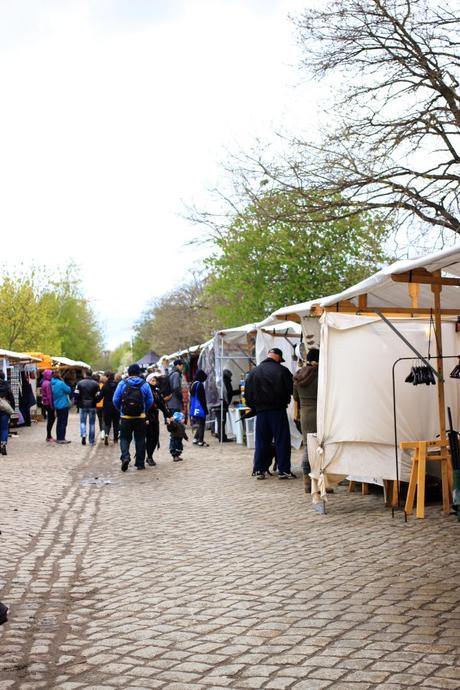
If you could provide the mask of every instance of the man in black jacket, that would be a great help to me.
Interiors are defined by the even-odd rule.
[[[296,476],[291,473],[291,443],[289,425],[286,409],[289,404],[293,391],[293,377],[289,370],[280,364],[284,362],[282,351],[278,348],[272,348],[268,353],[268,357],[248,373],[245,383],[245,394],[247,405],[257,414],[254,469],[257,479],[264,479],[266,466],[265,459],[273,441],[275,445],[279,479],[286,479]]]
[[[99,385],[92,377],[91,372],[87,372],[86,377],[78,383],[75,390],[78,400],[78,406],[80,410],[80,431],[82,444],[86,446],[87,417],[89,417],[89,441],[90,445],[95,445],[95,422],[97,397],[99,393]]]

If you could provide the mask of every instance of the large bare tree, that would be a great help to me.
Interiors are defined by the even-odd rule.
[[[294,20],[303,52],[303,63],[311,75],[320,80],[326,78],[335,96],[320,139],[299,137],[292,140],[286,158],[269,161],[263,156],[248,157],[238,171],[239,180],[253,203],[257,196],[262,172],[267,186],[298,191],[304,203],[322,219],[348,217],[375,209],[383,210],[403,224],[409,219],[419,225],[460,234],[460,87],[460,1],[456,0],[334,0],[306,10]]]

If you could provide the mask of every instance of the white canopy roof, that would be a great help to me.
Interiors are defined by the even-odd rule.
[[[394,307],[411,307],[411,301],[406,283],[399,283],[392,280],[391,275],[408,272],[422,267],[431,273],[440,269],[444,275],[460,278],[460,244],[446,249],[411,260],[401,260],[387,266],[370,277],[339,293],[282,308],[273,313],[272,317],[279,319],[288,318],[291,314],[296,314],[300,317],[308,316],[314,306],[325,307],[333,305],[341,301],[348,300],[358,306],[358,296],[367,294],[367,308]],[[443,286],[441,299],[443,308],[460,309],[460,288],[456,286]],[[418,301],[419,307],[430,309],[433,305],[433,295],[430,284],[421,284]]]
[[[66,357],[60,357],[52,356],[52,361],[58,365],[72,367],[91,369],[90,365],[82,361],[77,361],[70,359]]]
[[[25,362],[37,362],[42,361],[38,358],[30,355],[26,353],[22,353],[8,350],[4,349],[0,349],[0,358],[6,359],[10,359]]]

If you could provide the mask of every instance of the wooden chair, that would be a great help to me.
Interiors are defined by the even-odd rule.
[[[427,460],[432,460],[441,462],[441,473],[443,506],[443,510],[446,514],[450,512],[450,495],[451,481],[450,458],[449,443],[447,439],[437,439],[433,440],[429,440],[410,442],[404,442],[400,443],[400,448],[408,450],[413,450],[411,472],[405,506],[405,514],[412,514],[415,496],[417,493],[416,514],[416,518],[424,518],[425,514],[425,494],[426,464]]]

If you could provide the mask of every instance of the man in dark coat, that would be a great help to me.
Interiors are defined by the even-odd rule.
[[[248,373],[245,383],[245,395],[247,404],[257,414],[254,464],[255,474],[258,479],[264,479],[266,467],[265,459],[273,441],[275,445],[279,479],[296,478],[291,472],[291,443],[289,425],[286,408],[289,404],[293,391],[293,379],[290,371],[280,363],[284,362],[282,351],[278,348],[272,348],[268,353],[268,357]]]

